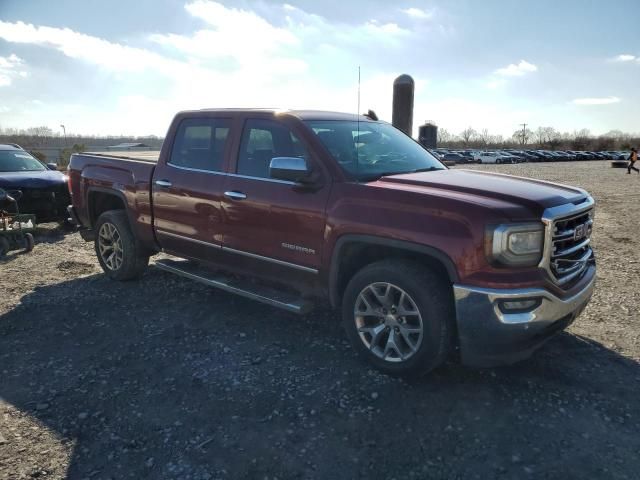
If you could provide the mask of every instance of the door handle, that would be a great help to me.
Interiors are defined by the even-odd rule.
[[[170,181],[164,180],[157,180],[156,179],[155,184],[160,187],[167,188],[172,186],[172,184]]]
[[[241,192],[233,191],[227,191],[223,194],[227,197],[234,200],[242,200],[247,198],[247,195]]]

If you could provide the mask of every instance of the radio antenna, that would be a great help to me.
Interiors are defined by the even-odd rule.
[[[356,173],[356,181],[360,182],[359,181],[359,158],[358,147],[360,131],[360,99],[361,77],[361,69],[358,65],[358,80],[357,103],[357,113],[356,111],[357,119],[357,132],[356,141],[354,145],[355,149]]]

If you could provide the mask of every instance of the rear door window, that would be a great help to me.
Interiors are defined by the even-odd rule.
[[[231,121],[227,119],[203,119],[185,119],[181,123],[176,134],[169,164],[178,167],[207,171],[222,172],[224,163],[224,154]]]
[[[269,168],[271,160],[276,157],[300,157],[309,162],[308,152],[299,139],[284,124],[270,120],[248,119],[243,132],[237,166],[237,174],[261,178],[269,178]]]

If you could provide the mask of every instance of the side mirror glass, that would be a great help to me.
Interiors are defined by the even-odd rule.
[[[305,159],[300,157],[275,157],[270,160],[269,173],[270,178],[298,183],[304,183],[309,180],[309,170]]]
[[[49,170],[53,170],[56,171],[57,169],[57,164],[55,163],[47,163],[46,165]]]

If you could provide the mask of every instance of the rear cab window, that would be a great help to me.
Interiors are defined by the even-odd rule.
[[[180,168],[202,171],[222,172],[224,165],[224,154],[231,124],[231,120],[227,119],[207,118],[185,119],[181,122],[176,134],[170,158],[169,165]]]

